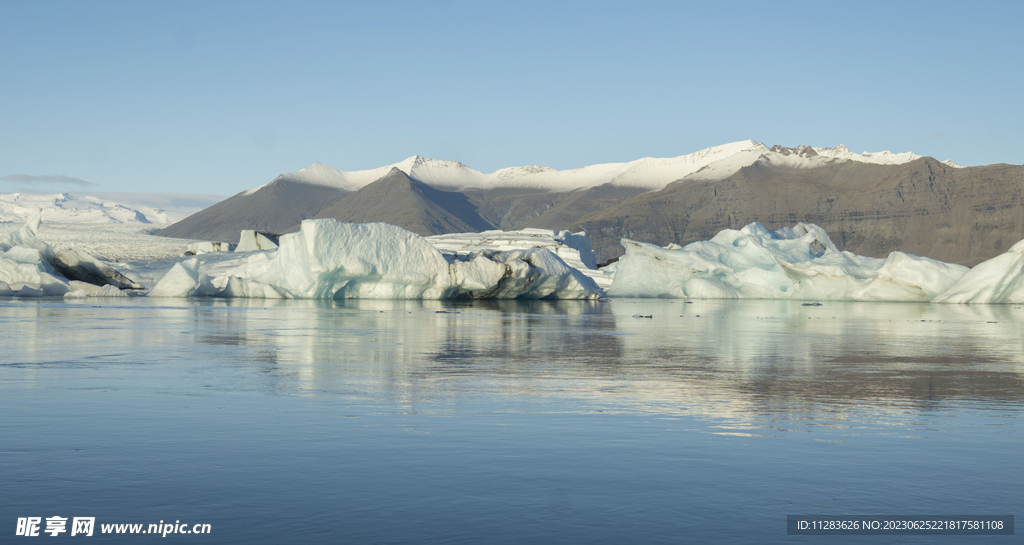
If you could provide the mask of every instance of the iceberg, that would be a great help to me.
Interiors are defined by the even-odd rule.
[[[37,208],[23,226],[17,231],[0,238],[0,296],[56,296],[72,294],[71,297],[90,296],[94,292],[74,285],[87,283],[96,287],[109,286],[110,290],[102,291],[102,296],[124,295],[119,288],[138,289],[144,288],[125,276],[103,261],[83,251],[75,249],[57,252],[48,244],[37,238],[43,210]]]
[[[36,250],[44,260],[49,260],[53,255],[53,251],[50,246],[38,238],[38,233],[41,222],[42,209],[37,208],[28,218],[19,230],[0,238],[0,252],[8,252],[18,248]]]
[[[626,253],[614,266],[614,279],[608,292],[610,296],[713,299],[718,298],[928,302],[951,287],[967,272],[969,268],[894,251],[885,259],[866,257],[838,250],[822,227],[802,223],[773,231],[753,222],[739,230],[724,230],[708,241],[696,242],[678,249],[662,248],[651,244],[622,239]]]
[[[55,275],[53,268],[41,258],[40,251],[17,247],[0,255],[0,295],[15,296],[36,296],[63,295],[69,291],[69,286],[66,281]]]
[[[54,256],[52,248],[37,237],[42,211],[38,208],[20,229],[0,239],[0,291],[0,295],[15,296],[36,296],[63,295],[71,290],[67,281],[57,276],[51,263]]]
[[[277,251],[254,253],[230,266],[208,267],[196,257],[177,263],[154,287],[149,295],[153,297],[185,297],[193,295],[231,297],[318,299],[452,299],[457,298],[492,299],[596,299],[603,295],[601,288],[590,278],[571,266],[547,247],[507,250],[480,249],[466,253],[439,250],[426,239],[396,226],[381,223],[361,224],[342,223],[332,219],[303,220],[299,232],[281,236]]]
[[[251,230],[242,230],[240,234],[239,242],[233,251],[238,252],[249,252],[261,250],[270,250],[277,249],[279,245],[279,236],[268,233]]]
[[[490,230],[477,233],[464,233],[437,235],[425,237],[434,247],[444,252],[467,253],[483,250],[509,251],[536,248],[546,248],[552,251],[568,265],[594,280],[603,289],[610,287],[612,279],[610,274],[597,268],[595,254],[585,232],[572,233],[567,230],[553,230],[533,228],[512,231]]]
[[[1013,245],[1007,252],[977,265],[964,275],[957,283],[935,298],[933,302],[940,303],[1024,303],[1024,239]]]
[[[207,253],[220,252],[230,252],[235,250],[236,245],[225,242],[207,241],[198,242],[188,245],[185,255],[188,256],[195,255],[199,255]]]

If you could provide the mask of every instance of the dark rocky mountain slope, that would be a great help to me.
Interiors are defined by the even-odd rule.
[[[188,217],[157,232],[158,235],[170,237],[231,242],[236,244],[243,229],[280,234],[297,228],[301,220],[313,217],[326,207],[348,195],[348,191],[328,186],[311,184],[279,178],[252,192],[242,192]]]
[[[574,222],[570,229],[587,231],[600,261],[621,255],[620,237],[664,245],[673,242],[680,244],[709,239],[724,228],[737,229],[755,220],[773,229],[803,221],[824,227],[838,247],[858,254],[882,257],[895,250],[971,266],[999,254],[1024,237],[1024,167],[1004,164],[956,169],[929,157],[900,165],[877,165],[847,161],[813,169],[785,168],[756,163],[721,181],[678,181],[660,191],[648,193],[588,215]]]
[[[498,228],[480,216],[477,205],[462,193],[437,190],[408,176],[396,167],[382,178],[338,200],[333,204],[316,214],[316,218],[333,218],[341,221],[357,223],[382,222],[399,226],[421,235],[466,232],[476,232]]]

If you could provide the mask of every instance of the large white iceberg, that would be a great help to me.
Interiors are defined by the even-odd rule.
[[[604,294],[594,281],[566,263],[546,247],[506,251],[482,250],[469,253],[442,252],[422,237],[398,227],[382,223],[366,224],[343,223],[330,219],[304,220],[299,232],[282,236],[278,251],[254,253],[234,266],[204,269],[204,264],[195,258],[177,264],[152,289],[150,296],[165,297],[206,296],[324,299],[382,299],[517,298],[588,299],[599,298]]]
[[[624,297],[724,298],[873,301],[929,301],[952,286],[968,269],[962,266],[897,252],[884,259],[866,257],[838,250],[823,229],[815,225],[800,223],[793,227],[772,231],[757,222],[738,230],[724,230],[709,241],[696,242],[679,249],[662,248],[655,245],[622,239],[627,252],[614,266],[616,273],[608,295]]]
[[[1024,239],[1014,245],[1005,253],[977,265],[964,275],[957,283],[933,300],[937,303],[1024,303]]]

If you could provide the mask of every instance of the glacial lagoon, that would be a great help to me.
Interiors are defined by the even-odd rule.
[[[1014,536],[787,537],[786,515],[1022,515],[1024,475],[1024,310],[1021,306],[828,302],[816,307],[790,301],[641,300],[571,301],[307,301],[42,298],[0,301],[0,511],[10,537],[18,517],[97,517],[92,543],[135,543],[157,536],[101,535],[101,523],[210,523],[210,535],[167,535],[168,543],[716,543],[1013,542]]]

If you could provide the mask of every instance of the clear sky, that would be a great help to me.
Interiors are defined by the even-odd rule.
[[[392,1],[370,2],[79,2],[0,0],[0,190],[205,192],[232,194],[319,161],[344,171],[374,168],[415,155],[459,161],[484,172],[533,163],[559,169],[652,156],[671,157],[747,138],[771,145],[849,146],[853,151],[909,151],[965,164],[1024,163],[1024,2],[516,2]]]

